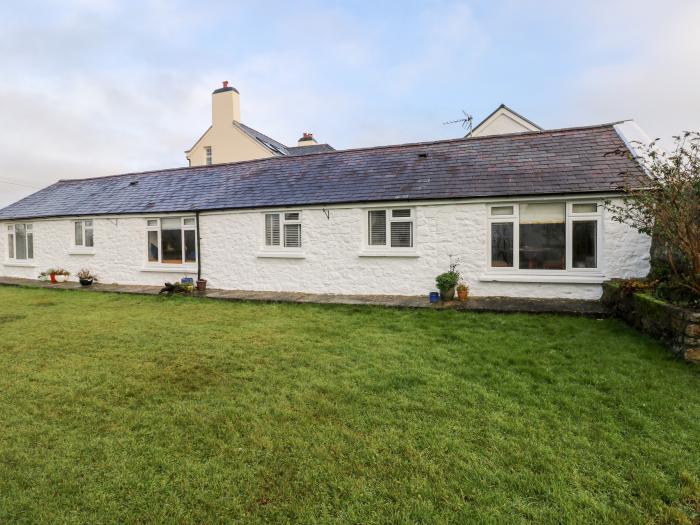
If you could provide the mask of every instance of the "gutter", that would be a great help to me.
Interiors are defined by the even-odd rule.
[[[197,209],[195,212],[196,230],[197,234],[196,235],[197,262],[197,279],[201,281],[201,252],[200,245],[201,247],[200,226],[200,213]]]

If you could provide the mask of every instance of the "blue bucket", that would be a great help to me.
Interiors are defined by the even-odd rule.
[[[437,292],[431,292],[430,291],[429,296],[430,303],[435,303],[439,302],[440,298],[439,293]]]

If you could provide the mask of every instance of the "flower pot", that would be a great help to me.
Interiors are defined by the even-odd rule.
[[[429,299],[430,303],[436,303],[439,301],[439,297],[440,297],[438,292],[430,292],[429,295]]]
[[[67,280],[67,276],[62,274],[56,274],[55,277],[55,282],[60,283],[62,283],[66,281]]]
[[[56,278],[56,274],[52,273],[50,275],[50,281],[51,283],[55,283],[57,282]]]
[[[93,278],[80,278],[79,280],[81,285],[84,286],[88,286],[92,285],[94,281]]]
[[[468,296],[468,290],[458,290],[457,293],[459,301],[464,302],[467,300]]]
[[[442,301],[450,301],[454,300],[455,290],[456,287],[452,287],[452,288],[444,290],[440,290],[440,296]]]
[[[196,282],[196,287],[198,292],[205,292],[206,290],[207,280],[205,279],[198,279]]]

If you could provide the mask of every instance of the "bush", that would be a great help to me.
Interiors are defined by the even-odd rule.
[[[460,273],[456,269],[456,264],[451,264],[449,271],[441,274],[436,277],[436,284],[437,288],[441,291],[446,291],[452,288],[456,287],[459,282],[460,278]]]
[[[643,175],[629,173],[631,183],[623,188],[624,194],[622,206],[607,204],[614,220],[631,226],[640,232],[652,236],[652,270],[650,277],[661,282],[659,289],[669,298],[676,297],[685,302],[697,302],[700,298],[700,132],[686,132],[681,136],[675,137],[675,150],[669,155],[658,148],[655,141],[648,145],[643,145],[641,154],[635,159],[644,171]],[[630,155],[629,151],[617,150],[617,154]]]

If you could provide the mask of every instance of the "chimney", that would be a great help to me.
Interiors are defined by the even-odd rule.
[[[312,133],[304,132],[302,137],[298,140],[298,146],[309,146],[317,144],[317,142],[314,138]]]
[[[224,81],[222,87],[215,90],[212,94],[212,126],[215,128],[223,126],[230,126],[233,121],[240,122],[240,96],[237,89],[228,85],[228,81]]]

